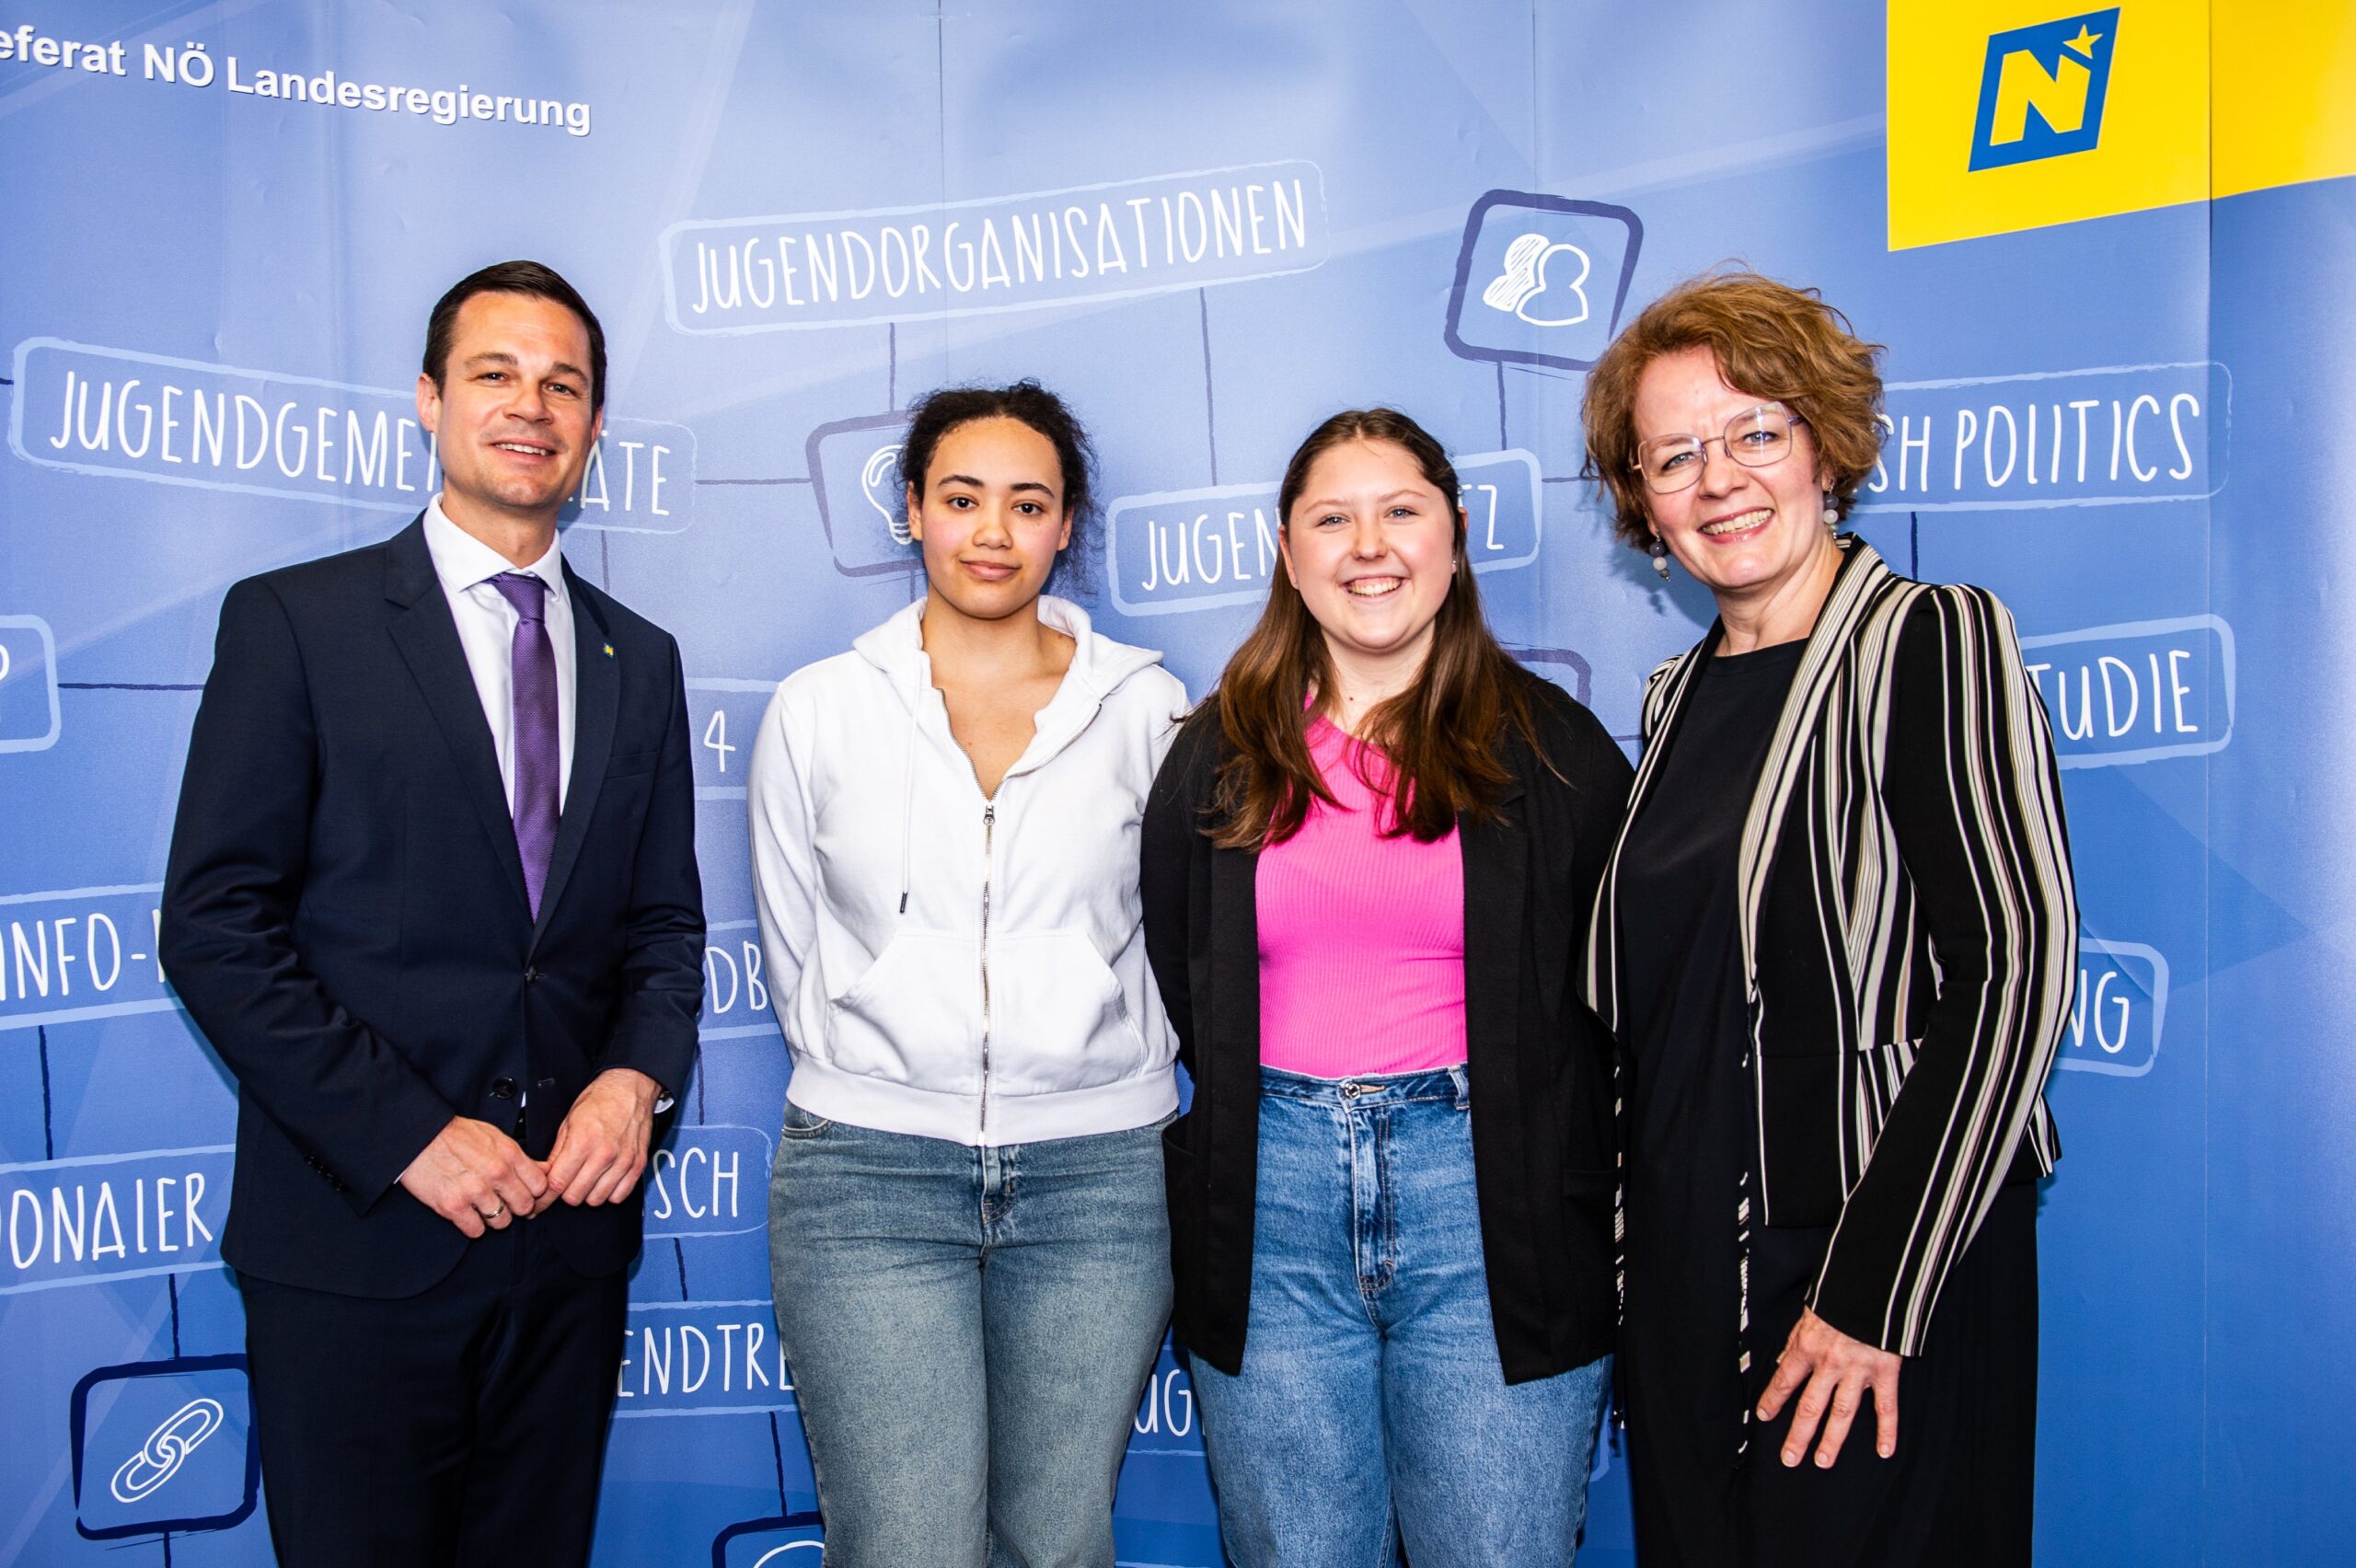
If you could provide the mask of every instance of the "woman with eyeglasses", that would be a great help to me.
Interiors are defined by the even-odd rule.
[[[2071,1000],[2077,919],[2050,727],[2004,605],[1981,589],[1911,582],[1837,526],[1879,448],[1877,352],[1817,296],[1752,274],[1690,281],[1648,306],[1593,368],[1583,405],[1589,466],[1607,490],[1619,536],[1669,576],[1671,559],[1711,590],[1718,617],[1700,644],[1654,672],[1643,705],[1644,751],[1626,823],[1602,882],[1587,952],[1586,988],[1622,1046],[1623,1318],[1620,1366],[1640,1556],[1646,1568],[2028,1563],[2036,1407],[2036,1186],[2059,1152],[2042,1090]]]

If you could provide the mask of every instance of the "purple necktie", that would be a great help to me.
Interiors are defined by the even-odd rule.
[[[490,580],[519,614],[511,642],[514,744],[513,801],[514,823],[532,916],[537,917],[558,825],[560,766],[559,702],[555,657],[544,623],[544,603],[548,584],[537,575],[503,572]]]

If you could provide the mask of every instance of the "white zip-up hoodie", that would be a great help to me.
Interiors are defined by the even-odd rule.
[[[756,894],[768,978],[793,1061],[787,1098],[811,1114],[865,1127],[993,1147],[1143,1127],[1175,1110],[1174,1039],[1146,960],[1138,889],[1140,820],[1152,780],[1187,704],[1182,683],[1160,666],[1161,655],[1099,636],[1078,606],[1043,595],[1041,620],[1075,640],[1073,662],[994,798],[984,797],[970,761],[953,738],[920,636],[921,599],[857,640],[851,651],[805,666],[781,683],[763,721],[747,772]]]

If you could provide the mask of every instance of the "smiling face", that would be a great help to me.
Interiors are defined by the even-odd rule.
[[[551,526],[558,512],[578,486],[603,421],[593,409],[588,329],[573,312],[553,300],[516,293],[487,292],[467,298],[458,309],[440,384],[422,373],[416,393],[421,421],[436,438],[445,512],[463,526],[470,517],[491,514]]]
[[[1838,549],[1824,521],[1823,491],[1831,486],[1807,426],[1795,425],[1790,454],[1770,467],[1752,468],[1732,460],[1720,439],[1732,419],[1772,400],[1727,386],[1711,349],[1697,346],[1656,358],[1641,375],[1633,409],[1638,445],[1664,436],[1688,435],[1705,439],[1698,480],[1671,494],[1647,493],[1646,504],[1654,533],[1685,568],[1724,603],[1771,603],[1825,571]]]
[[[1286,521],[1280,542],[1287,571],[1337,660],[1418,665],[1432,642],[1434,622],[1450,589],[1462,518],[1455,497],[1442,496],[1407,450],[1390,441],[1355,440],[1339,443],[1316,457]]]
[[[996,621],[1033,605],[1043,590],[1060,549],[1070,541],[1070,518],[1064,503],[1063,471],[1055,446],[1046,437],[1017,419],[996,415],[954,426],[941,435],[930,458],[921,495],[912,483],[907,490],[907,513],[911,535],[919,542],[932,595],[971,618]]]

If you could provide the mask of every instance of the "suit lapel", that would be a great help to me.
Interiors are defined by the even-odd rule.
[[[434,718],[455,763],[458,788],[474,807],[519,905],[529,905],[511,813],[490,727],[448,605],[426,548],[422,517],[389,541],[386,596],[394,608],[388,622],[388,631]]]
[[[567,563],[564,570],[573,610],[575,682],[574,745],[568,787],[534,933],[536,941],[547,927],[580,854],[610,759],[618,709],[620,680],[618,659],[610,651],[609,630],[581,579]]]
[[[1853,536],[1845,546],[1847,556],[1812,629],[1768,749],[1745,822],[1738,854],[1738,924],[1747,988],[1756,997],[1758,930],[1769,871],[1772,868],[1789,801],[1811,751],[1821,714],[1850,654],[1856,628],[1879,601],[1884,586],[1900,582],[1868,544]]]

